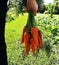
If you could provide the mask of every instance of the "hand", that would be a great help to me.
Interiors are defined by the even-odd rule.
[[[27,0],[27,4],[26,9],[27,12],[32,11],[34,14],[35,16],[38,10],[38,5],[36,1],[37,0]]]

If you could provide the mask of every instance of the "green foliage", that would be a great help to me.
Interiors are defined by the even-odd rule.
[[[54,2],[55,3],[46,5],[47,8],[46,8],[48,12],[48,13],[59,14],[59,0],[54,0]],[[51,15],[52,17],[52,14]]]
[[[52,4],[49,4],[48,6],[48,10],[51,15],[50,15],[52,19],[53,15],[53,8]]]
[[[8,11],[6,17],[6,22],[10,22],[14,20],[16,17],[15,11]]]
[[[22,13],[23,14],[25,10],[25,4],[24,6],[25,1],[23,4],[23,0],[18,0],[20,1],[16,1],[16,11],[17,17],[19,13]]]
[[[49,42],[50,41],[45,41],[47,42],[43,42],[45,43],[44,46],[46,52],[48,57],[51,55],[51,46]]]
[[[53,6],[54,8],[54,14],[59,14],[59,0],[54,0]]]
[[[55,40],[58,40],[59,37],[58,36],[59,25],[59,21],[55,19],[54,15],[53,18],[49,17],[50,16],[40,18],[40,16],[39,16],[38,20],[38,24],[37,22],[39,28],[43,30],[41,31],[44,32],[43,36],[44,34],[44,39],[47,39],[45,40],[50,42],[48,43],[54,44]],[[50,40],[50,38],[51,38],[51,39]],[[52,41],[53,41],[53,42],[52,43]]]
[[[13,19],[15,18],[10,15],[6,15],[7,19],[6,20],[7,22],[11,22],[13,20],[15,20]]]
[[[58,36],[59,36],[59,31],[58,33],[59,29],[59,22],[57,18],[59,16],[56,15],[52,17],[54,18],[49,17],[49,15],[37,14],[36,18],[37,20],[36,24],[37,22],[37,26],[42,32],[43,36],[43,40],[44,44],[47,44],[45,46],[47,47],[48,45],[48,49],[45,48],[44,49],[40,49],[38,53],[36,54],[38,55],[33,55],[32,50],[30,50],[30,52],[27,58],[25,55],[25,48],[24,44],[20,44],[21,34],[22,36],[22,31],[24,26],[27,22],[28,15],[26,12],[22,17],[21,13],[18,18],[14,18],[16,19],[14,20],[9,23],[6,22],[5,33],[5,40],[7,47],[8,62],[8,65],[44,65],[42,64],[47,65],[57,65],[58,63],[57,64],[58,59],[57,59],[59,55],[58,56],[59,52],[58,54],[57,51],[59,48],[58,44],[59,46],[59,44],[57,40],[58,38],[59,40],[59,37],[55,37]],[[49,50],[49,52],[47,51],[48,54],[50,51],[50,44],[52,46],[51,53],[49,57],[46,55],[46,53],[45,49],[47,50]],[[55,43],[55,40],[57,45],[53,44]]]
[[[8,9],[9,8],[15,7],[16,0],[8,0],[7,5],[8,5]]]

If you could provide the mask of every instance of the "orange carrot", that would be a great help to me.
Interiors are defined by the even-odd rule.
[[[34,26],[31,30],[31,33],[33,37],[34,43],[35,41],[36,46],[38,46],[38,42],[39,44],[38,39],[38,29],[35,27]]]
[[[30,50],[30,44],[29,40],[30,38],[30,34],[26,32],[24,34],[24,39],[26,50],[26,55],[28,55]]]
[[[33,39],[31,37],[30,41],[33,53],[35,54],[37,47]]]
[[[25,42],[24,41],[24,32],[25,34],[27,27],[26,29],[26,25],[25,27],[24,25],[23,32],[21,40],[21,43]]]
[[[39,47],[42,48],[43,46],[42,34],[43,33],[39,30],[38,29],[38,33],[39,39],[38,37],[39,43]]]
[[[35,27],[34,26],[31,30],[32,37],[31,37],[30,41],[32,48],[33,53],[35,53],[37,49],[39,44],[38,39],[38,29]]]

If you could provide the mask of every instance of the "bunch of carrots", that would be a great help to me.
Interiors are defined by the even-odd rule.
[[[31,0],[28,0],[28,2],[27,2],[27,8],[26,9],[27,9],[27,12],[29,12],[29,15],[28,16],[27,24],[24,26],[24,28],[23,28],[22,38],[21,38],[21,43],[25,43],[25,48],[26,48],[26,55],[28,55],[29,54],[30,48],[32,49],[32,51],[35,54],[37,51],[38,48],[43,48],[43,41],[42,41],[42,32],[36,27],[35,17],[34,17],[36,14],[38,7],[36,2],[36,0],[33,0],[33,2],[31,2]],[[36,9],[33,8],[33,6],[35,6],[36,7]],[[33,5],[31,3],[33,3]],[[36,5],[34,5],[36,3]],[[31,5],[29,5],[30,3]],[[35,1],[35,2],[34,2]],[[34,2],[34,3],[33,2]]]
[[[30,50],[30,45],[34,54],[35,52],[36,54],[36,50],[39,48],[37,47],[43,48],[42,36],[42,32],[35,27],[32,27],[31,30],[31,34],[27,32],[27,28],[28,27],[24,26],[23,31],[21,42],[21,43],[25,42],[26,51],[26,55],[28,55]]]

